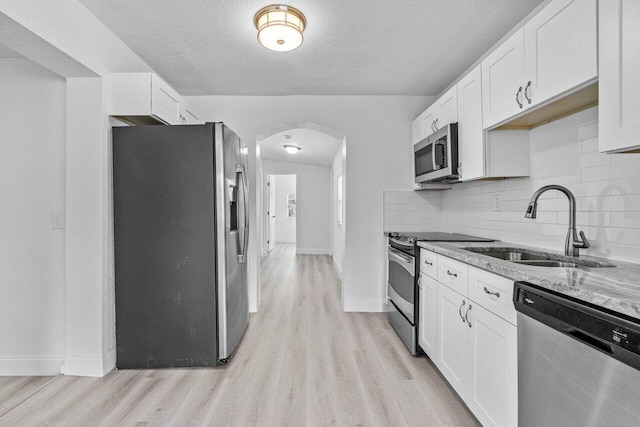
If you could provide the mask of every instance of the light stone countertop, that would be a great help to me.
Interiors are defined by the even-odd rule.
[[[553,291],[573,297],[640,320],[640,264],[631,263],[588,256],[581,256],[580,259],[613,264],[616,267],[587,268],[553,267],[543,267],[523,265],[468,251],[461,248],[470,247],[504,247],[523,248],[534,252],[551,253],[562,256],[560,252],[528,246],[496,241],[497,242],[419,242],[417,246],[517,281],[525,281]]]

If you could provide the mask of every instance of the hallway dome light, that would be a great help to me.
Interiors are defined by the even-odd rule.
[[[292,154],[295,154],[302,149],[301,148],[297,146],[293,145],[283,145],[284,149],[288,152],[287,153],[294,155]]]
[[[301,45],[303,41],[303,32],[306,26],[306,18],[300,11],[292,7],[285,5],[270,5],[259,10],[254,17],[254,23],[258,31],[257,37],[260,44],[268,49],[276,51],[289,51],[295,49]]]

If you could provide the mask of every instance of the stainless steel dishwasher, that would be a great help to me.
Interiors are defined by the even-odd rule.
[[[524,282],[515,282],[514,302],[518,315],[518,418],[520,427],[539,426],[640,426],[640,321]]]

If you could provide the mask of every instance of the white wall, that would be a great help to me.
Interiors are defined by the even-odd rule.
[[[0,195],[2,208],[0,212],[0,337],[0,375],[54,375],[60,373],[65,350],[65,229],[52,229],[52,211],[64,212],[65,200],[65,125],[66,87],[65,80],[27,59],[0,59]]]
[[[297,227],[296,248],[298,254],[330,254],[330,235],[329,231],[330,215],[330,169],[327,167],[269,160],[263,159],[262,164],[264,174],[295,174],[297,178],[296,184],[297,200]],[[277,199],[280,185],[282,181],[278,180],[276,184],[276,193]],[[276,234],[279,228],[276,224]]]
[[[274,175],[275,187],[275,242],[296,242],[296,217],[288,217],[288,203],[287,199],[289,194],[296,194],[296,175]]]
[[[346,201],[344,197],[346,184],[346,176],[344,167],[346,154],[346,143],[343,142],[337,152],[333,161],[331,170],[332,180],[331,203],[332,209],[331,222],[332,244],[332,253],[333,263],[339,275],[342,276],[344,257],[345,233],[346,226],[345,221],[345,207]],[[342,224],[338,224],[338,213],[339,207],[337,201],[339,179],[342,175],[342,192],[343,196],[342,215]]]
[[[334,130],[346,136],[347,151],[346,164],[346,228],[343,276],[343,308],[348,311],[383,311],[385,307],[385,289],[384,278],[386,249],[382,223],[382,192],[386,189],[407,189],[411,179],[410,161],[411,149],[411,121],[433,101],[435,97],[389,96],[205,96],[186,98],[199,111],[204,120],[225,121],[247,143],[251,158],[255,159],[255,142],[257,136],[279,125],[292,122],[315,123]],[[250,250],[250,286],[256,287],[258,282],[257,260],[259,256],[260,240],[259,233],[254,233]],[[254,162],[250,167],[250,178],[256,183]],[[256,200],[255,184],[252,188],[252,200]],[[256,218],[256,207],[252,206],[253,217]]]

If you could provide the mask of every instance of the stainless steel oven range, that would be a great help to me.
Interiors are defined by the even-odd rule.
[[[413,355],[418,355],[417,336],[418,303],[419,299],[417,282],[419,259],[419,249],[416,244],[420,241],[461,242],[491,242],[491,239],[448,233],[437,232],[411,233],[395,233],[389,233],[388,248],[388,277],[387,290],[389,306],[388,319],[394,329]]]

